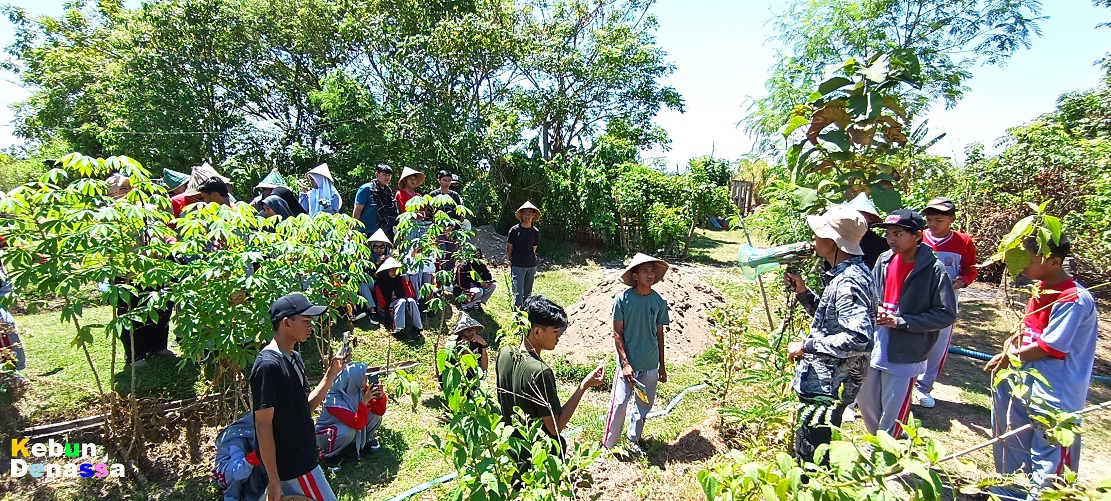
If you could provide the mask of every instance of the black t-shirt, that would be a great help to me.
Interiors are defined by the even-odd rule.
[[[295,351],[288,356],[270,348],[260,351],[255,360],[250,377],[254,411],[274,407],[273,428],[278,476],[283,481],[294,479],[309,472],[317,467],[317,450],[313,420],[309,409],[307,395],[310,391],[300,356]]]
[[[463,205],[461,195],[453,190],[449,190],[445,193],[440,189],[438,188],[429,193],[430,198],[443,194],[447,194],[452,198],[456,205]],[[434,207],[431,213],[434,217],[435,212],[448,212],[449,216],[457,220],[461,221],[465,218],[455,212],[455,207],[450,205],[446,205],[442,207]]]
[[[537,263],[534,248],[538,244],[539,238],[539,231],[535,226],[527,228],[521,227],[519,224],[512,227],[508,234],[507,243],[513,246],[510,261],[511,266],[518,267],[536,267]]]

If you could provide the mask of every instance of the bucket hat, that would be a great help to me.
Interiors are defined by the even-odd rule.
[[[860,240],[867,231],[868,225],[863,216],[856,210],[844,205],[835,205],[821,215],[809,215],[805,220],[816,236],[833,240],[839,249],[849,254],[863,256],[864,252],[860,246]]]

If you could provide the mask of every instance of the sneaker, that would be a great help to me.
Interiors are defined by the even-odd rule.
[[[351,320],[354,322],[361,320],[367,317],[367,312],[364,310],[360,310],[355,313],[352,317]]]
[[[152,353],[152,355],[157,356],[167,356],[171,357],[176,356],[174,352],[168,349],[164,349],[156,352]]]
[[[630,457],[644,457],[648,455],[648,452],[643,441],[634,441],[630,439],[628,445],[626,449]]]
[[[332,456],[325,456],[321,458],[322,463],[329,469],[338,469],[343,460],[342,454],[336,454]]]
[[[363,447],[362,452],[370,452],[379,450],[381,448],[381,444],[377,440],[373,438],[368,438]]]
[[[129,365],[134,368],[139,368],[143,367],[148,363],[144,360],[142,359],[131,362]]]
[[[919,405],[924,408],[934,408],[936,404],[935,400],[929,393],[920,391],[916,389],[915,392]]]
[[[845,410],[843,414],[842,422],[844,423],[853,422],[858,418],[852,408],[850,407]]]

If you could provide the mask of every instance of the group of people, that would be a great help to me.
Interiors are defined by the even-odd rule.
[[[306,297],[296,292],[275,300],[269,311],[275,337],[257,356],[250,375],[253,410],[218,434],[216,462],[213,473],[227,500],[276,500],[291,494],[324,501],[336,499],[319,463],[334,467],[345,455],[358,455],[380,447],[374,436],[385,412],[386,400],[376,375],[368,375],[366,364],[349,362],[349,351],[342,351],[331,360],[321,381],[311,389],[301,356],[294,350],[297,343],[306,342],[313,332],[314,319],[326,312],[326,306],[312,304]],[[652,288],[668,271],[668,263],[639,253],[619,277],[629,288],[616,296],[613,305],[613,327],[617,365],[603,445],[614,449],[624,427],[629,400],[635,401],[627,433],[632,451],[643,451],[641,440],[645,417],[653,404],[658,383],[667,381],[664,352],[664,328],[670,323],[667,300]],[[559,399],[554,372],[541,358],[541,351],[553,349],[570,322],[565,309],[543,296],[533,295],[525,299],[523,309],[529,325],[518,346],[503,346],[496,361],[497,396],[504,424],[515,425],[517,416],[537,425],[564,449],[560,432],[566,427],[586,390],[604,383],[604,363],[585,377],[565,403]],[[486,342],[481,336],[484,326],[463,310],[449,340],[449,347],[476,355],[479,366],[466,377],[484,377],[490,365]],[[522,469],[529,466],[528,452],[515,458]],[[312,413],[323,404],[323,409],[314,424]]]
[[[924,409],[937,404],[930,393],[945,361],[957,316],[958,292],[976,280],[975,247],[968,235],[952,230],[957,206],[945,196],[932,199],[921,213],[902,208],[882,217],[864,193],[847,204],[833,206],[823,214],[806,217],[814,236],[814,251],[827,264],[821,298],[810,290],[801,276],[787,272],[785,280],[814,321],[806,338],[788,345],[788,358],[796,363],[792,385],[805,409],[820,409],[801,420],[796,434],[795,455],[800,461],[814,462],[817,446],[831,441],[832,428],[840,425],[854,403],[868,432],[902,436],[914,395]],[[1063,264],[1070,251],[1067,238],[1048,242],[1049,256],[1043,255],[1036,237],[1022,242],[1032,261],[1023,273],[1040,287],[1027,306],[1022,337],[1009,344],[985,366],[992,373],[1008,366],[1011,356],[1020,360],[1022,370],[1036,369],[1044,379],[1026,377],[1034,399],[1012,394],[1011,383],[1004,382],[993,390],[993,430],[996,437],[1034,422],[1035,426],[995,444],[996,467],[1000,474],[1026,473],[1036,487],[1033,495],[1079,464],[1080,436],[1070,445],[1054,441],[1030,414],[1079,411],[1085,404],[1093,369],[1098,319],[1092,295],[1069,274]],[[998,494],[1024,498],[1029,494],[1014,486],[992,489]],[[886,242],[882,242],[868,227],[883,228]]]

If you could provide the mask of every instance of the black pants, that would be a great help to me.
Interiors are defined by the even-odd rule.
[[[844,412],[850,402],[842,402],[835,406],[821,403],[828,397],[815,399],[800,397],[805,407],[813,406],[818,409],[814,415],[806,412],[801,413],[799,428],[796,433],[795,450],[795,457],[801,462],[813,462],[816,449],[819,445],[831,443],[832,437],[832,427],[841,425]],[[827,463],[823,459],[822,464]],[[832,407],[832,411],[827,410]]]
[[[167,304],[165,308],[157,310],[157,322],[151,322],[146,319],[142,322],[133,322],[123,329],[120,336],[124,349],[126,359],[128,363],[138,360],[144,360],[149,354],[167,349],[168,345],[169,323],[173,305]],[[117,315],[124,315],[139,305],[148,294],[140,290],[140,294],[132,295],[128,303],[116,305]]]

